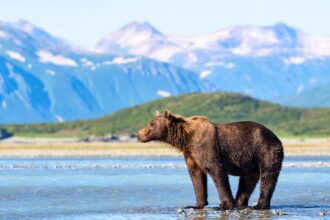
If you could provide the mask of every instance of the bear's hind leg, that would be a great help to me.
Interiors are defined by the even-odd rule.
[[[270,205],[272,196],[276,186],[279,175],[281,170],[283,158],[284,157],[282,145],[277,145],[270,148],[272,152],[265,153],[263,157],[262,156],[263,159],[259,165],[260,169],[260,196],[258,202],[258,203],[254,208],[259,210],[264,209],[270,209]]]
[[[259,175],[255,174],[257,175],[245,176],[241,176],[239,180],[239,184],[238,189],[236,196],[236,204],[235,206],[239,208],[243,208],[248,206],[248,202],[250,197],[256,186],[259,179]]]
[[[208,172],[212,178],[215,185],[219,194],[219,197],[221,201],[220,209],[223,210],[233,209],[235,205],[235,201],[232,195],[231,189],[230,186],[228,174],[223,170],[222,171],[221,167],[217,167],[213,169],[209,169]]]
[[[255,207],[254,205],[254,209],[262,210],[263,209],[270,209],[270,203],[277,181],[279,175],[279,171],[277,171],[269,172],[265,171],[260,174],[260,179],[261,183],[260,188],[260,196],[258,202],[258,203]]]

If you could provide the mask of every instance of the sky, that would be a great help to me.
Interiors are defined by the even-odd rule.
[[[104,36],[116,30],[122,26],[132,21],[147,21],[163,33],[180,35],[195,36],[209,34],[225,27],[237,25],[253,25],[260,26],[271,25],[275,23],[282,22],[314,35],[326,36],[330,35],[329,23],[330,19],[330,1],[325,0],[213,0],[93,0],[0,0],[0,21],[16,21],[20,19],[25,19],[43,28],[50,33],[68,40],[78,45],[90,47],[95,45]]]

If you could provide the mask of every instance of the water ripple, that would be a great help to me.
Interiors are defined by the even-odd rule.
[[[48,164],[43,165],[37,164],[39,165],[13,164],[15,165],[8,164],[4,165],[0,165],[0,169],[150,169],[171,168],[169,169],[178,168],[186,168],[186,164],[175,164],[168,163],[164,164],[128,164],[106,165],[81,165],[77,164],[53,165],[46,165]],[[330,167],[330,162],[284,162],[282,167],[289,168],[315,168]]]

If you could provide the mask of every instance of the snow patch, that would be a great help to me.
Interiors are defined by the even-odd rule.
[[[97,63],[96,64],[92,61],[91,61],[86,58],[81,58],[80,60],[83,66],[86,67],[90,67],[90,68],[93,72],[96,68],[97,67],[101,66],[99,65],[101,64]]]
[[[199,75],[201,79],[202,77],[202,79],[211,74],[213,72],[210,70],[206,70],[202,71]]]
[[[150,54],[150,52],[152,48],[152,46],[150,45],[139,45],[129,50],[129,53],[134,54]]]
[[[170,97],[171,95],[171,93],[167,91],[162,90],[158,90],[157,93],[159,96],[164,97]]]
[[[223,67],[229,69],[231,69],[235,67],[236,65],[232,62],[223,62],[219,61],[221,62],[209,62],[205,64],[206,67],[210,67],[217,66]]]
[[[151,58],[157,59],[158,60],[165,61],[165,62],[169,61],[172,56],[177,53],[181,50],[176,47],[162,47],[158,49],[153,53],[152,52]]]
[[[189,64],[193,63],[197,61],[198,61],[198,59],[196,55],[193,53],[191,51],[188,55],[188,60]]]
[[[0,38],[7,38],[8,36],[9,35],[5,32],[0,30]]]
[[[134,22],[122,28],[118,31],[110,35],[106,36],[103,40],[100,45],[101,49],[103,47],[107,47],[108,43],[113,43],[119,44],[122,48],[128,47],[135,46],[139,47],[145,43],[148,42],[162,41],[162,34],[160,33],[156,30],[150,25],[146,23],[138,23]]]
[[[139,45],[148,40],[152,39],[152,33],[150,33],[147,31],[143,31],[137,34],[135,31],[132,31],[132,32],[126,35],[124,39],[119,41],[122,46],[124,47],[130,45]]]
[[[116,32],[104,38],[101,42],[98,47],[100,51],[108,50],[109,53],[113,50],[119,53],[141,55],[154,59],[172,63],[179,64],[182,60],[186,60],[185,67],[189,67],[197,63],[196,56],[200,60],[202,56],[204,60],[210,57],[230,57],[233,55],[242,56],[263,57],[271,55],[284,54],[299,54],[294,56],[301,56],[306,59],[312,59],[308,56],[315,57],[330,56],[330,37],[320,37],[308,35],[298,30],[292,29],[283,25],[283,29],[277,29],[277,27],[269,27],[236,26],[225,28],[209,35],[195,37],[177,36],[170,36],[155,32],[147,28],[136,28],[132,26]],[[304,60],[300,58],[289,58],[284,63],[291,64],[301,64]],[[174,55],[179,55],[179,59],[173,59]],[[290,31],[296,34],[291,36]]]
[[[288,65],[293,64],[297,64],[295,65],[301,64],[307,60],[303,57],[295,56],[293,57],[291,57],[283,59],[284,63]]]
[[[45,63],[53,63],[51,64],[66,66],[76,67],[79,65],[73,59],[65,57],[61,55],[55,55],[51,53],[48,51],[43,50],[39,50],[37,53],[37,54],[39,57],[39,61]]]
[[[89,67],[94,66],[94,62],[91,61],[86,58],[81,58],[80,60],[83,64],[83,66]]]
[[[56,74],[55,71],[48,69],[46,69],[46,73],[53,76],[54,75]]]
[[[303,36],[302,38],[303,46],[304,44],[303,49],[305,53],[318,56],[330,56],[330,37],[319,37]]]
[[[20,29],[27,33],[32,34],[35,29],[35,26],[31,23],[26,21],[22,21],[21,24]]]
[[[121,64],[124,64],[136,62],[140,59],[136,57],[127,58],[121,57],[117,57],[112,60],[110,61],[104,61],[103,64],[104,65]]]
[[[272,48],[259,48],[257,49],[256,49],[253,55],[257,57],[263,57],[271,54],[275,52],[274,51]]]
[[[26,61],[25,57],[23,56],[19,53],[14,51],[8,50],[6,52],[9,57],[23,63]]]
[[[232,52],[233,54],[238,55],[242,55],[242,56],[251,54],[252,53],[252,49],[249,44],[245,41],[246,42],[243,42],[240,46],[233,49]]]
[[[279,41],[276,36],[272,30],[268,30],[264,28],[250,27],[228,27],[210,35],[195,38],[190,41],[191,43],[190,48],[202,49],[206,49],[210,51],[216,51],[227,52],[232,53],[236,55],[245,56],[249,55],[254,56],[265,56],[273,52],[273,50],[268,48],[269,46],[276,45]],[[236,42],[240,44],[233,47],[231,42]]]
[[[242,35],[246,38],[244,39],[248,39],[252,42],[256,42],[259,43],[259,42],[263,43],[274,44],[279,42],[279,41],[276,36],[272,30],[267,30],[253,27],[251,28],[247,28],[246,32]]]

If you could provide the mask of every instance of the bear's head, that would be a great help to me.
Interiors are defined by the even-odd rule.
[[[186,119],[182,116],[176,115],[171,114],[169,110],[165,110],[164,114],[160,114],[157,110],[156,116],[148,125],[138,131],[138,139],[140,142],[159,141],[168,142],[169,139],[171,139],[171,135],[172,131],[176,129],[179,125],[184,123]]]

